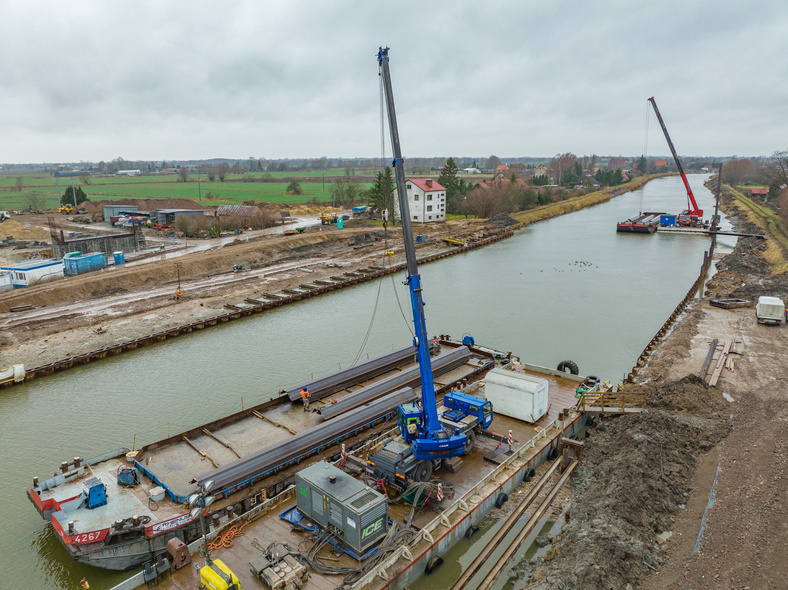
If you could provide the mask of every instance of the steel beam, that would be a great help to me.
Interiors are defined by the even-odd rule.
[[[298,401],[300,397],[300,391],[305,385],[308,389],[311,401],[319,400],[358,382],[369,379],[393,369],[402,364],[416,354],[416,349],[412,344],[397,350],[375,357],[348,369],[340,370],[316,379],[297,384],[281,392],[287,394],[291,401]]]
[[[320,413],[324,419],[329,420],[336,416],[404,386],[413,387],[421,384],[420,368],[416,366],[407,370],[378,381],[342,397],[338,402],[321,408]],[[470,358],[471,354],[467,347],[463,346],[448,351],[433,359],[432,364],[433,376],[441,375],[463,364]]]
[[[265,476],[297,460],[306,453],[310,453],[321,447],[328,447],[340,438],[353,432],[362,426],[390,412],[400,404],[415,400],[417,396],[411,388],[403,388],[360,408],[356,411],[319,425],[302,432],[292,438],[271,445],[242,458],[194,478],[191,483],[203,483],[213,479],[216,493],[230,487],[239,485],[253,478]]]

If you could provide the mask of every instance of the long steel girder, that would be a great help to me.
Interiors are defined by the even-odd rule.
[[[327,420],[331,419],[341,414],[397,389],[405,386],[412,387],[419,385],[421,381],[420,368],[416,366],[397,374],[390,376],[342,397],[337,403],[328,405],[320,410],[322,417]],[[465,363],[471,356],[470,350],[465,346],[450,350],[433,359],[432,364],[433,376],[439,376]]]
[[[400,404],[414,401],[417,397],[412,388],[403,388],[360,408],[355,411],[309,429],[287,440],[278,442],[228,464],[196,477],[193,481],[200,484],[213,479],[215,493],[219,493],[227,488],[243,484],[254,478],[263,477],[288,464],[307,452],[320,447],[328,447],[342,437],[379,418],[390,412]]]
[[[416,354],[416,348],[411,344],[400,349],[373,358],[349,369],[340,370],[322,377],[292,386],[284,391],[292,401],[300,400],[300,391],[305,385],[308,389],[311,401],[319,400],[358,382],[366,380],[389,371],[401,365],[411,358]]]

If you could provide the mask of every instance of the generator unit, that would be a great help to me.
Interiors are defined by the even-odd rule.
[[[388,533],[388,506],[386,497],[330,464],[321,461],[295,474],[297,505],[298,510],[318,524],[321,529],[337,535],[352,549],[359,555],[379,541]]]

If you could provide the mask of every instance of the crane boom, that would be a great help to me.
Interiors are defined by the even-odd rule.
[[[418,273],[416,256],[406,188],[406,182],[397,125],[389,66],[388,49],[380,47],[378,54],[378,61],[383,82],[392,146],[393,162],[406,256],[407,280],[410,292],[415,332],[414,344],[417,348],[421,381],[422,415],[420,434],[412,440],[413,454],[420,460],[454,456],[462,452],[467,438],[465,434],[447,432],[440,423],[437,411],[432,371],[422,295],[421,279]]]
[[[648,100],[652,105],[656,115],[664,134],[681,177],[687,192],[688,202],[688,210],[687,214],[691,217],[698,218],[702,218],[704,212],[699,209],[687,179],[682,165],[678,156],[656,103],[654,97],[650,97]]]

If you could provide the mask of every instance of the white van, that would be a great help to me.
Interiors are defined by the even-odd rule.
[[[785,322],[785,318],[786,310],[784,302],[780,299],[776,297],[766,296],[760,296],[756,305],[756,315],[758,323],[779,325]]]

